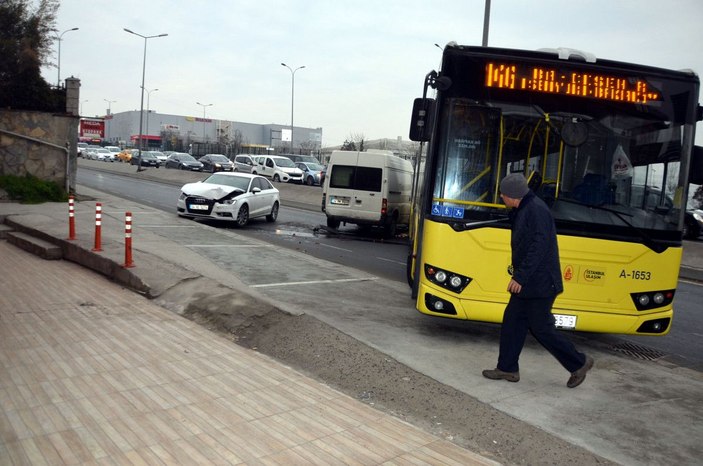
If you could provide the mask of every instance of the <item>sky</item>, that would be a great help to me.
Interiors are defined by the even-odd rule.
[[[294,126],[322,129],[322,146],[333,146],[361,136],[367,140],[401,137],[407,141],[413,99],[421,96],[425,74],[439,67],[442,47],[451,40],[463,45],[481,45],[483,39],[485,0],[244,0],[62,0],[56,21],[57,35],[78,26],[79,30],[62,34],[60,64],[61,80],[71,75],[81,79],[81,113],[87,117],[140,109],[144,39],[124,31],[124,27],[144,36],[169,35],[147,40],[145,87],[149,91],[148,107],[156,112],[228,120],[250,123],[290,125],[292,76],[294,80]],[[579,49],[603,58],[675,69],[690,69],[703,74],[703,0],[593,0],[574,2],[559,0],[491,0],[488,46],[533,50],[560,47]],[[43,67],[43,76],[51,83],[58,81],[56,52],[52,66]],[[703,127],[699,126],[697,141],[702,141]],[[296,70],[294,75],[281,62]]]

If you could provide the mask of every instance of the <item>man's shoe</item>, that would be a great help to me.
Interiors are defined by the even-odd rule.
[[[592,357],[586,355],[586,360],[584,366],[572,373],[567,383],[567,388],[574,388],[578,386],[585,380],[587,372],[593,367],[594,361]]]
[[[510,382],[519,382],[520,378],[519,372],[508,372],[502,371],[497,368],[492,370],[483,370],[482,375],[488,379],[497,380],[506,380]]]

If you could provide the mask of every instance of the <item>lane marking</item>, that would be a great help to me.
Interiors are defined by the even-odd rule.
[[[273,245],[246,245],[220,244],[205,245],[199,244],[185,244],[184,246],[191,248],[209,248],[213,247],[224,248],[247,248],[268,247],[273,247]]]
[[[380,257],[376,257],[376,259],[388,262],[405,266],[406,264],[406,263],[389,259],[384,258]]]
[[[294,282],[284,282],[264,284],[253,285],[249,285],[250,287],[255,288],[271,287],[284,286],[305,285],[312,284],[328,284],[337,283],[354,282],[369,281],[373,281],[379,279],[376,277],[369,277],[367,278],[339,279],[335,280],[318,280],[314,281]]]
[[[162,225],[152,224],[149,224],[145,225],[140,225],[141,227],[148,228],[200,228],[196,225]],[[134,212],[133,215],[134,217]]]
[[[333,246],[327,245],[323,243],[318,243],[322,246],[324,246],[330,248],[335,249],[352,253],[354,251],[347,249],[341,248]]]

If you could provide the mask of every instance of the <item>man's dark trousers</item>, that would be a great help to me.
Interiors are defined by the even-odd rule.
[[[557,330],[554,325],[554,318],[550,311],[556,297],[523,299],[512,295],[504,312],[503,323],[501,328],[500,349],[497,368],[502,371],[509,372],[519,372],[518,360],[523,347],[528,329],[532,332],[533,336],[559,361],[566,370],[572,373],[585,365],[585,355],[578,352],[572,342]]]

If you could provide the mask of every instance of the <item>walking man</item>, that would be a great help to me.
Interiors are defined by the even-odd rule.
[[[501,196],[506,206],[511,208],[511,227],[512,275],[507,288],[511,295],[504,312],[501,330],[498,363],[496,369],[483,371],[483,376],[490,379],[518,382],[520,378],[518,362],[528,330],[559,362],[571,375],[566,386],[573,389],[582,383],[594,363],[591,357],[577,351],[572,342],[562,333],[556,330],[551,310],[555,298],[563,289],[555,225],[551,213],[545,203],[529,189],[525,178],[521,173],[508,174],[500,183]]]

